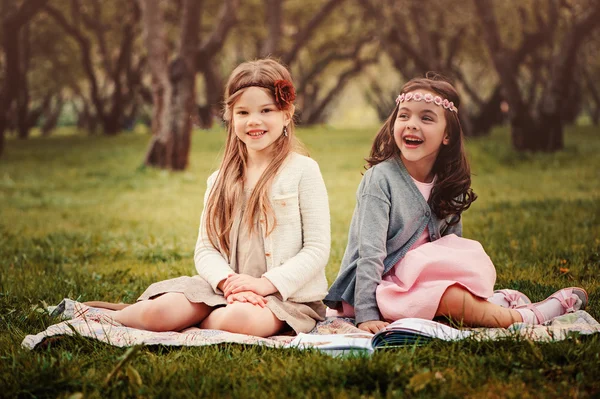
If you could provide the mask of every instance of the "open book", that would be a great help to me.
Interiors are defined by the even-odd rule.
[[[376,334],[367,333],[335,334],[318,335],[314,334],[299,334],[289,345],[290,347],[307,348],[314,348],[334,354],[341,354],[355,352],[372,352],[376,349],[426,343],[434,339],[439,339],[449,341],[460,340],[468,337],[474,332],[469,330],[460,330],[441,323],[429,320],[416,318],[407,318],[398,320],[390,324]]]

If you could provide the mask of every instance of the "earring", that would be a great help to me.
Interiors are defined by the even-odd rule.
[[[288,127],[284,126],[283,131],[283,135],[286,137],[288,137],[288,133],[287,128]]]

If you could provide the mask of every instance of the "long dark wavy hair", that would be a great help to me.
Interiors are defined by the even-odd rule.
[[[446,121],[446,133],[450,139],[447,145],[442,145],[435,161],[432,171],[436,178],[428,203],[438,218],[445,219],[452,215],[456,215],[451,224],[459,223],[462,212],[470,207],[471,203],[477,198],[471,187],[470,167],[466,155],[462,128],[457,113],[444,109]],[[364,167],[367,169],[394,156],[400,156],[400,151],[394,139],[394,126],[400,105],[396,105],[392,113],[378,132],[373,143],[369,157],[365,159],[368,164]],[[426,78],[416,78],[409,81],[402,87],[401,93],[408,93],[418,90],[429,91],[453,102],[456,108],[460,109],[460,99],[456,90],[448,80],[436,74],[429,73]]]

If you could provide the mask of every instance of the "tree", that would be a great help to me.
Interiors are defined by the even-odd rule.
[[[464,70],[474,71],[486,65],[486,59],[481,57],[476,32],[471,25],[468,16],[473,13],[466,3],[458,7],[449,9],[445,3],[431,2],[425,8],[419,0],[407,0],[401,3],[390,0],[366,0],[360,2],[368,19],[376,21],[378,28],[378,40],[396,70],[406,81],[433,71],[451,79],[461,87],[471,101],[470,106],[461,109],[459,116],[466,134],[471,135],[483,135],[488,133],[492,126],[502,122],[503,116],[500,109],[501,97],[497,83],[467,78],[472,74],[465,74]],[[371,81],[367,98],[381,117],[387,118],[390,108],[390,99],[394,98],[399,88],[381,85],[376,78]],[[387,100],[381,101],[382,92]]]
[[[5,141],[5,132],[7,125],[8,117],[8,113],[17,97],[23,80],[23,73],[21,69],[21,57],[20,40],[14,40],[14,37],[19,37],[21,31],[36,14],[37,14],[48,0],[26,0],[19,5],[14,0],[2,0],[1,5],[2,17],[2,47],[4,52],[5,64],[5,74],[0,91],[0,155],[3,153]]]
[[[145,157],[145,165],[184,171],[188,164],[191,135],[192,119],[196,112],[196,99],[195,78],[198,70],[209,71],[214,57],[223,44],[227,35],[235,21],[235,10],[238,0],[225,0],[216,23],[211,33],[204,41],[200,42],[200,22],[203,2],[195,0],[184,0],[181,14],[181,29],[177,53],[173,60],[169,62],[168,48],[164,28],[164,13],[158,0],[139,0],[142,9],[145,38],[148,54],[148,61],[152,78],[153,115],[152,120],[153,136]]]
[[[596,79],[600,74],[600,32],[596,31],[591,37],[579,54],[578,64],[582,79],[581,86],[583,87],[582,94],[583,107],[589,116],[593,124],[597,127],[600,123],[600,85]]]
[[[578,51],[587,35],[600,24],[600,2],[596,0],[588,2],[579,2],[573,8],[569,3],[537,2],[531,11],[535,20],[536,29],[525,34],[521,46],[515,50],[506,46],[501,37],[499,26],[494,9],[496,4],[490,0],[474,0],[488,52],[500,81],[504,96],[509,106],[508,114],[510,123],[513,147],[519,151],[556,151],[563,148],[563,136],[564,116],[562,108],[569,95],[569,90],[574,85]],[[520,53],[536,51],[544,44],[548,44],[550,55],[547,62],[548,76],[542,86],[540,100],[534,108],[534,104],[528,103],[519,84],[518,67],[524,57]],[[562,30],[561,35],[557,38],[559,26]]]
[[[359,6],[344,0],[294,1],[281,1],[263,0],[261,5],[247,5],[243,12],[247,14],[263,16],[267,29],[256,29],[251,26],[239,26],[237,37],[244,37],[244,44],[251,42],[253,46],[245,46],[238,58],[243,59],[270,56],[276,57],[291,70],[295,80],[297,96],[297,115],[300,122],[307,125],[322,123],[327,119],[329,109],[350,81],[369,65],[377,62],[378,50],[372,39],[373,35],[361,19],[362,15]]]
[[[105,134],[113,136],[122,130],[126,117],[136,101],[136,93],[141,81],[140,74],[145,61],[143,57],[135,57],[136,52],[134,47],[139,23],[140,13],[136,2],[127,2],[124,11],[119,3],[114,3],[109,8],[106,2],[102,3],[98,0],[93,0],[83,3],[78,0],[71,0],[70,5],[70,16],[68,17],[53,5],[47,4],[43,9],[79,44],[81,61],[89,86],[89,95],[95,116],[99,121]],[[110,51],[116,47],[119,51]]]

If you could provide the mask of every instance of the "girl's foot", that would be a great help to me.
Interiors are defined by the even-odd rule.
[[[531,300],[524,294],[516,290],[509,289],[495,290],[493,296],[487,299],[490,302],[505,308],[514,309],[520,306],[531,304]]]
[[[550,320],[567,313],[571,313],[581,309],[584,309],[588,301],[588,297],[587,293],[584,289],[576,287],[570,287],[558,291],[551,295],[543,301],[532,304],[523,305],[516,308],[523,318],[523,322],[530,324],[542,324]]]

